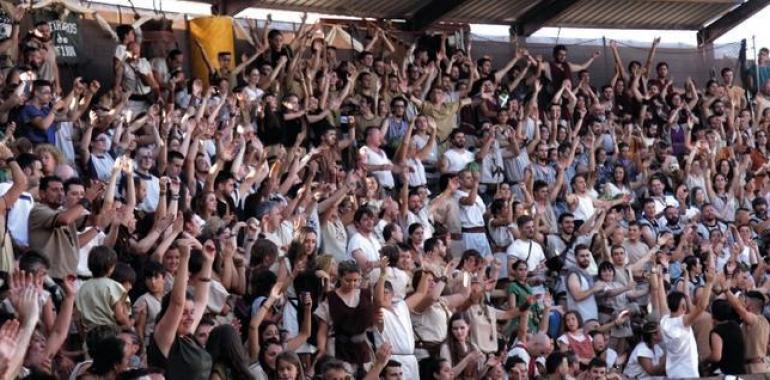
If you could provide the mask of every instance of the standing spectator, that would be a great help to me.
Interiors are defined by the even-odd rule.
[[[55,279],[63,279],[66,274],[75,273],[79,256],[78,251],[78,233],[75,222],[91,207],[91,202],[103,191],[98,187],[89,188],[84,197],[74,204],[63,210],[59,210],[64,201],[64,185],[58,177],[43,177],[40,182],[39,190],[40,202],[35,204],[29,216],[29,227],[30,249],[43,253],[47,256],[51,263],[50,275]]]

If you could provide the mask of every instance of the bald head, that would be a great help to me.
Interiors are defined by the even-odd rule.
[[[62,182],[72,178],[77,177],[77,173],[75,171],[71,166],[66,164],[63,164],[56,167],[54,172],[57,177],[61,178]]]
[[[553,351],[553,347],[551,339],[548,335],[542,332],[537,333],[532,335],[528,343],[528,348],[531,354],[535,356],[545,356],[549,354]]]

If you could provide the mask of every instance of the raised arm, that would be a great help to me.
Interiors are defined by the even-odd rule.
[[[649,76],[649,72],[650,73],[652,69],[652,65],[657,48],[660,42],[660,37],[656,37],[653,41],[646,60],[644,68],[644,73]]]
[[[705,272],[706,282],[702,292],[701,292],[694,309],[692,310],[684,316],[683,321],[684,326],[691,326],[695,321],[707,308],[710,300],[711,292],[714,282],[714,272],[713,268],[710,268]]]

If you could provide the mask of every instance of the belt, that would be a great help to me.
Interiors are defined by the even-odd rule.
[[[366,335],[367,334],[364,333],[360,334],[350,336],[337,334],[336,333],[335,338],[336,342],[341,343],[349,342],[352,343],[365,343],[366,341]]]
[[[485,227],[481,226],[477,227],[473,227],[463,228],[461,229],[462,233],[486,233],[486,231]]]
[[[142,95],[136,94],[129,96],[129,100],[134,101],[150,101],[149,94]]]
[[[496,245],[492,244],[491,247],[492,252],[497,253],[502,253],[507,252],[507,247],[505,246]]]
[[[763,361],[765,360],[761,357],[756,357],[754,358],[746,359],[745,363],[748,364],[757,364],[765,362]]]

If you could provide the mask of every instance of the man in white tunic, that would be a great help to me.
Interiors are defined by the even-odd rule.
[[[419,379],[418,363],[414,353],[415,342],[409,308],[405,300],[393,301],[393,289],[391,284],[385,280],[386,275],[380,275],[375,290],[374,299],[375,305],[379,308],[375,323],[377,330],[383,342],[391,344],[391,359],[401,363],[404,379]],[[387,258],[382,260],[387,266]],[[385,274],[384,269],[381,273]]]
[[[387,190],[392,191],[395,185],[393,174],[394,169],[396,169],[384,150],[381,149],[382,139],[380,129],[376,127],[371,127],[366,130],[366,145],[360,148],[360,154],[365,158],[367,172],[373,174],[377,179],[381,187]]]
[[[351,259],[355,259],[363,271],[367,275],[379,260],[381,245],[373,232],[375,221],[374,213],[367,207],[360,207],[354,215],[354,223],[357,231],[352,235],[347,246],[347,256]]]
[[[478,192],[480,178],[478,173],[465,169],[458,174],[460,187],[454,194],[454,199],[459,203],[459,217],[461,225],[462,239],[465,243],[466,249],[473,249],[478,251],[484,257],[488,256],[492,254],[488,239],[487,238],[484,217],[486,211],[486,207]]]
[[[481,158],[475,156],[465,147],[466,141],[465,134],[458,129],[452,131],[449,137],[449,146],[439,160],[439,170],[441,174],[456,174],[465,169],[468,164]]]

